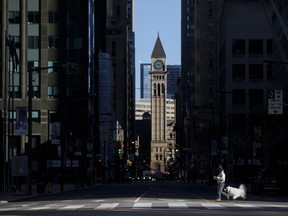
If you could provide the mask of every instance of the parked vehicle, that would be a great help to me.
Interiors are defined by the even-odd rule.
[[[143,170],[142,175],[142,180],[147,181],[155,181],[155,179],[153,177],[151,170]]]
[[[288,176],[287,171],[283,170],[282,170],[262,169],[254,180],[253,185],[253,189],[255,194],[261,194],[264,192],[278,192],[279,194],[283,194],[287,193],[287,189],[288,189],[287,185],[288,181]]]

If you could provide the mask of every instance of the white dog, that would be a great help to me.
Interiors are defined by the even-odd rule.
[[[238,198],[239,197],[243,198],[243,200],[246,200],[246,186],[243,184],[242,184],[238,187],[240,188],[230,187],[232,186],[227,186],[224,190],[228,195],[228,200],[230,196],[231,198],[232,196],[233,200],[234,200]]]

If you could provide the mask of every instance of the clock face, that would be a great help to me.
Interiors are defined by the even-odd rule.
[[[160,60],[156,60],[154,63],[154,68],[158,70],[163,68],[163,62]]]

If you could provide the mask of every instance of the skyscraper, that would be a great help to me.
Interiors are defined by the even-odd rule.
[[[177,82],[180,76],[181,70],[181,66],[179,65],[167,65],[167,99],[175,99],[175,95],[177,91]]]
[[[143,98],[150,98],[151,94],[151,78],[150,74],[151,68],[151,64],[145,63],[141,63],[140,66],[140,97]],[[179,65],[167,65],[167,99],[175,99],[175,95],[177,87],[177,80],[180,76],[180,72],[181,66]]]
[[[122,1],[110,0],[102,0],[74,1],[64,0],[42,1],[38,0],[20,1],[1,0],[1,53],[0,108],[3,118],[1,118],[1,155],[1,186],[9,184],[8,179],[7,161],[18,154],[31,154],[31,159],[39,164],[39,168],[31,173],[33,178],[47,169],[47,160],[53,158],[63,162],[64,159],[84,161],[70,171],[71,177],[76,174],[82,185],[91,180],[92,176],[86,177],[87,170],[93,168],[93,176],[95,174],[94,163],[89,163],[92,158],[100,153],[99,138],[100,116],[109,115],[109,121],[118,121],[125,132],[125,155],[129,154],[127,146],[134,137],[133,133],[134,113],[134,43],[133,20],[133,0]],[[100,75],[99,74],[98,53],[106,53],[111,60],[110,71],[113,75],[113,91],[108,93],[113,96],[109,109],[112,113],[99,113],[103,111],[98,103],[100,98],[98,89]],[[16,119],[16,110],[28,110],[28,139],[24,136],[15,136],[13,123]],[[16,50],[20,61],[18,67],[13,67],[12,58],[6,60],[6,39],[15,42]],[[53,139],[53,125],[60,125],[59,142]],[[41,157],[41,149],[47,149],[46,154]],[[89,154],[92,147],[93,155]],[[51,175],[57,175],[51,171]]]
[[[287,79],[287,73],[283,73],[287,57],[285,53],[287,40],[287,29],[284,24],[287,19],[283,15],[287,10],[287,1],[262,1],[228,0],[224,1],[208,0],[196,1],[182,0],[182,25],[181,32],[182,36],[181,77],[177,94],[177,142],[183,146],[192,149],[194,157],[200,157],[210,165],[221,162],[227,166],[233,164],[227,171],[228,176],[232,175],[235,170],[239,171],[244,165],[254,169],[256,165],[270,165],[271,157],[269,153],[272,148],[275,152],[278,147],[283,148],[283,136],[272,138],[272,126],[278,132],[286,129],[280,116],[267,116],[269,93],[269,89],[286,89],[287,85],[283,81]],[[182,151],[182,164],[186,169],[187,173],[194,171],[189,168],[190,163],[185,151]],[[208,134],[205,139],[201,139],[201,134]],[[278,122],[279,127],[275,127],[274,121]],[[271,148],[271,139],[275,144]],[[217,149],[211,153],[210,149]],[[192,165],[197,168],[198,164]]]
[[[151,76],[150,78],[151,64],[149,63],[141,63],[140,66],[140,98],[150,98],[151,94]]]

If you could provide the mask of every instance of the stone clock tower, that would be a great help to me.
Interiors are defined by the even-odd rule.
[[[151,119],[151,165],[150,163],[151,170],[165,172],[165,154],[167,150],[166,133],[166,98],[167,86],[166,55],[163,48],[161,41],[158,35],[151,57]]]

